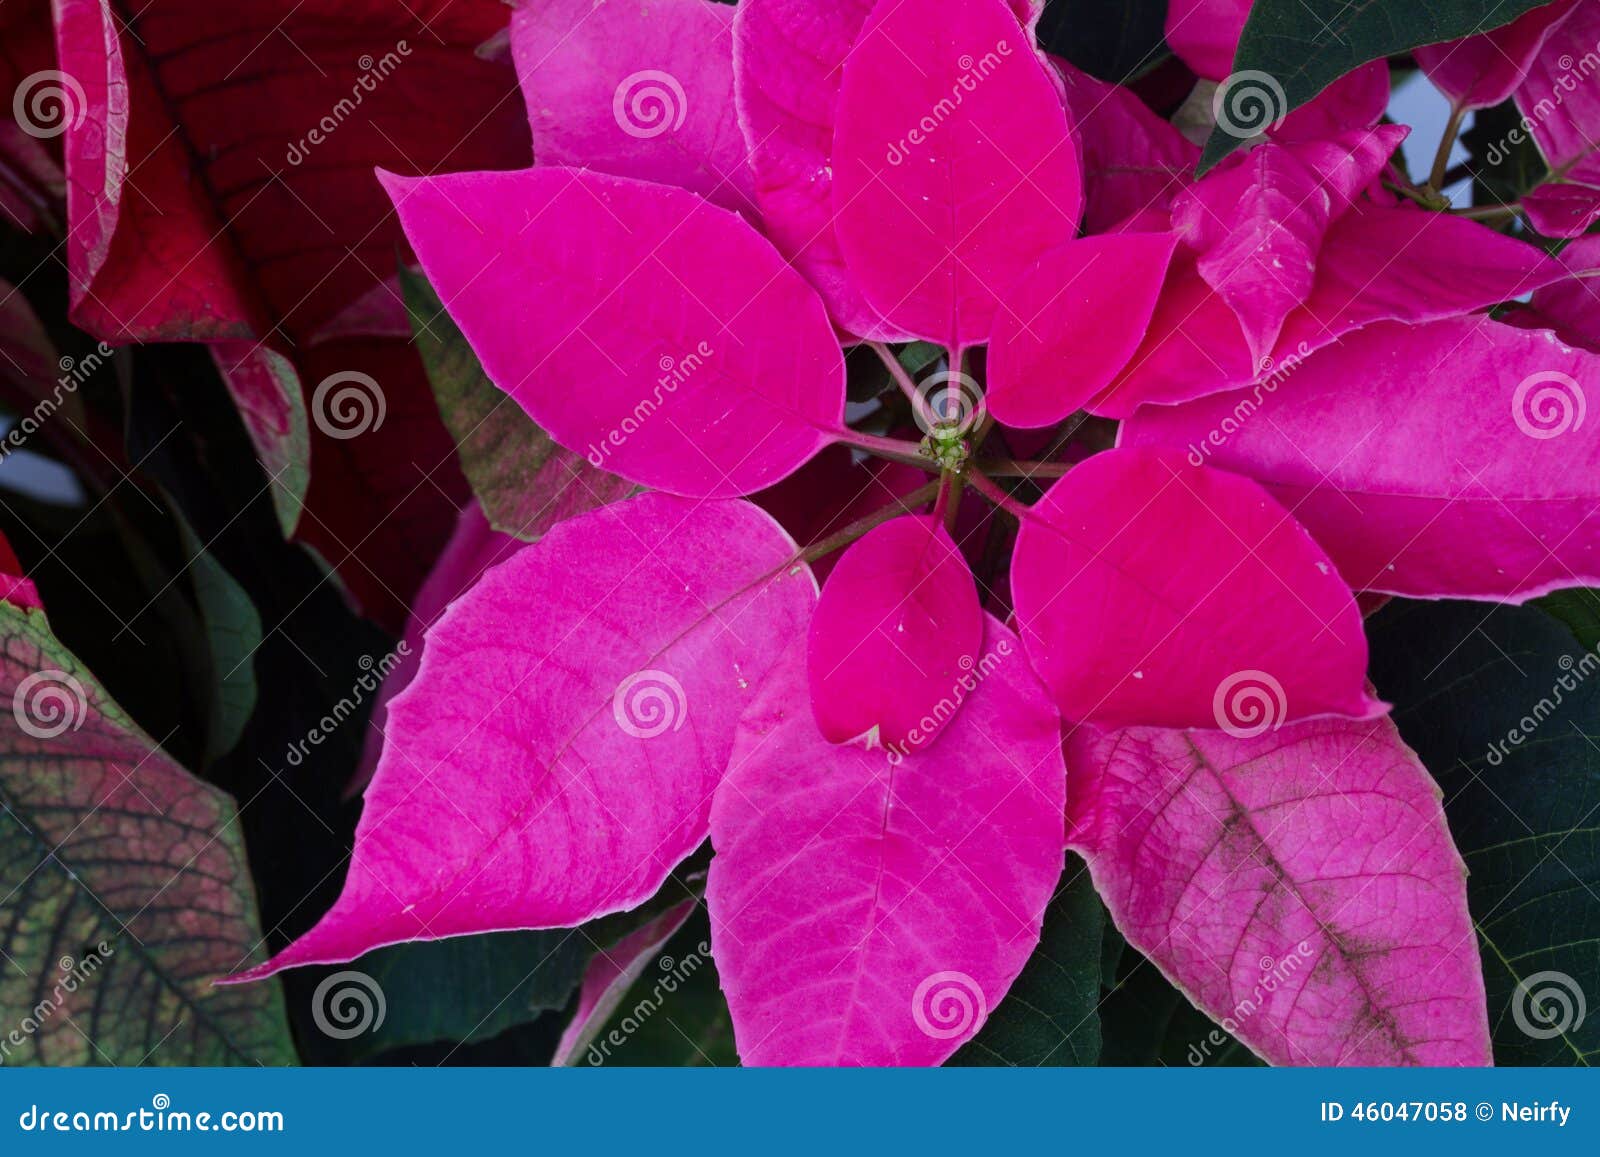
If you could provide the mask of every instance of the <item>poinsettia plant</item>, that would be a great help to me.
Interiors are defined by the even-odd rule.
[[[1206,1016],[1200,1064],[1225,1040],[1272,1064],[1488,1065],[1506,1015],[1587,1057],[1582,1015],[1559,1017],[1540,993],[1594,976],[1558,955],[1594,931],[1600,904],[1529,949],[1501,945],[1498,920],[1529,905],[1480,812],[1458,815],[1439,783],[1469,758],[1434,742],[1428,681],[1460,661],[1457,644],[1416,677],[1425,645],[1380,646],[1435,599],[1485,604],[1463,639],[1540,598],[1588,648],[1558,672],[1600,664],[1587,588],[1600,586],[1600,446],[1584,407],[1600,380],[1599,252],[1582,234],[1600,215],[1600,179],[1588,184],[1600,97],[1553,99],[1564,60],[1600,35],[1593,5],[1451,5],[1410,42],[1354,13],[1287,90],[1268,67],[1279,4],[1173,0],[1144,60],[1110,66],[1036,0],[529,0],[498,19],[442,5],[350,85],[322,70],[331,112],[307,117],[305,100],[229,122],[228,13],[208,37],[152,17],[135,39],[106,0],[56,0],[48,21],[68,97],[57,162],[32,133],[0,140],[17,229],[49,234],[52,180],[64,195],[64,299],[87,337],[168,363],[170,342],[203,343],[265,482],[249,499],[324,558],[312,587],[400,637],[347,695],[325,670],[282,755],[269,748],[251,658],[277,632],[293,647],[307,595],[263,619],[240,571],[276,559],[221,568],[207,551],[234,524],[205,492],[221,452],[206,444],[160,468],[215,688],[193,771],[235,793],[284,791],[337,841],[341,794],[361,796],[348,862],[264,888],[276,951],[264,960],[236,834],[191,901],[225,890],[229,924],[179,986],[218,1017],[278,1020],[276,976],[360,977],[380,1002],[409,990],[421,1004],[481,955],[505,987],[453,1031],[407,1024],[394,1043],[477,1039],[546,1010],[562,1019],[552,1064],[608,1061],[618,1015],[667,946],[695,934],[741,1063],[807,1065],[1130,1059],[1112,1038],[1139,967]],[[47,674],[115,749],[76,753],[92,769],[153,752],[170,794],[189,774],[64,651],[10,662],[18,696]],[[1390,81],[1414,64],[1449,104],[1430,172],[1413,177]],[[48,375],[53,339],[17,299],[0,334],[24,396]],[[326,0],[289,29],[326,56],[373,37],[359,5]],[[1468,163],[1479,203],[1462,205],[1452,155],[1468,117],[1515,107],[1523,120]],[[215,796],[191,821],[118,788],[114,809],[171,824],[164,865],[220,820]],[[14,564],[5,611],[35,650],[59,648],[27,567]],[[1531,145],[1549,171],[1502,201],[1492,149]],[[322,225],[308,251],[253,204],[282,191]],[[250,133],[283,126],[288,158],[240,170]],[[1553,858],[1574,830],[1510,813]],[[1512,747],[1551,725],[1536,693]],[[78,734],[30,727],[24,753]],[[157,889],[122,929],[164,912]],[[509,126],[495,78],[528,119]]]

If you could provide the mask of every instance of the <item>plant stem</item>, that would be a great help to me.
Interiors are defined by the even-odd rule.
[[[970,471],[967,476],[973,488],[996,506],[1019,519],[1026,517],[1028,509],[1016,500],[982,473],[974,469]]]
[[[1519,202],[1507,205],[1480,206],[1451,210],[1452,214],[1471,220],[1488,221],[1515,218],[1524,212]]]
[[[1463,106],[1453,105],[1433,162],[1427,187],[1435,193],[1442,191],[1444,176],[1448,168],[1449,157],[1458,135],[1466,111]]]
[[[939,466],[921,453],[917,444],[897,439],[868,434],[844,427],[833,435],[837,440],[883,458],[920,468],[932,472],[938,472]]]
[[[925,402],[918,393],[916,385],[898,359],[884,342],[870,342],[869,345],[880,358],[911,405],[914,413],[920,413],[925,406]]]
[[[875,528],[936,497],[942,485],[941,481],[933,481],[904,496],[890,506],[879,510],[802,550],[795,560],[808,564],[849,545]]]
[[[1061,463],[1026,461],[1019,461],[1008,459],[985,459],[973,461],[972,466],[988,477],[1057,478],[1062,477],[1072,468],[1069,464]]]

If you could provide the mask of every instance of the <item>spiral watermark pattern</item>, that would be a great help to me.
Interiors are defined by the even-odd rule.
[[[687,113],[687,99],[684,89],[675,76],[661,70],[643,70],[624,77],[613,93],[613,112],[617,124],[627,134],[639,139],[650,139],[681,128]]]
[[[13,696],[13,712],[15,720],[23,732],[37,739],[52,739],[70,730],[76,731],[82,727],[87,713],[87,697],[83,686],[74,676],[57,669],[47,669],[29,675],[18,684]]]
[[[386,1000],[380,985],[372,976],[356,970],[345,970],[330,975],[322,980],[314,991],[312,1001],[312,1016],[317,1028],[330,1038],[344,1040],[351,1039],[368,1032],[376,1032],[383,1024],[386,1014]]]
[[[645,669],[630,675],[617,686],[613,696],[613,712],[618,726],[628,735],[642,739],[651,739],[682,728],[687,716],[687,699],[681,683],[669,673],[655,669]]]
[[[355,371],[340,371],[325,377],[315,389],[312,399],[312,415],[318,430],[337,440],[348,440],[381,428],[386,415],[386,398],[379,384],[371,376]]]
[[[928,976],[917,987],[912,997],[911,1008],[913,1019],[920,1030],[933,1039],[948,1040],[976,1030],[986,1020],[987,1008],[984,993],[976,981],[968,974],[957,971],[942,971]]]
[[[1212,99],[1212,113],[1217,126],[1228,135],[1241,139],[1249,139],[1267,132],[1281,124],[1288,112],[1287,98],[1282,86],[1272,75],[1256,70],[1245,70],[1229,75],[1217,88]]]
[[[1231,674],[1219,684],[1213,697],[1213,712],[1218,728],[1236,739],[1250,739],[1281,727],[1287,716],[1287,699],[1283,686],[1275,677],[1261,670],[1249,669]]]
[[[1557,971],[1542,971],[1520,980],[1512,998],[1512,1015],[1517,1027],[1527,1036],[1534,1039],[1547,1039],[1579,1029],[1585,1020],[1587,1012],[1585,995],[1577,981],[1570,975]]]
[[[87,98],[83,88],[73,76],[58,70],[43,70],[29,75],[17,87],[13,101],[13,114],[19,128],[30,136],[41,139],[57,137],[81,125],[87,114]]]
[[[957,436],[965,436],[985,417],[986,408],[982,389],[974,378],[962,373],[942,371],[925,378],[916,388],[916,401],[913,407],[915,422],[924,435],[937,436],[952,433]]]
[[[1529,437],[1541,440],[1552,439],[1580,428],[1586,415],[1586,398],[1580,383],[1569,375],[1555,370],[1530,375],[1517,386],[1512,399],[1512,414],[1518,429]]]

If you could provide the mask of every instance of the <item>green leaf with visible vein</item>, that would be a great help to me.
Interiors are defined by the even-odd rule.
[[[393,945],[368,954],[350,967],[366,973],[382,989],[386,1011],[382,1023],[350,1040],[345,1048],[347,1060],[361,1060],[391,1048],[445,1041],[467,1044],[485,1041],[548,1010],[564,1007],[580,980],[593,948],[588,938],[578,929],[491,933]]]
[[[207,765],[231,751],[237,744],[258,700],[253,656],[263,640],[260,615],[246,592],[199,540],[185,520],[179,519],[180,538],[189,559],[188,575],[207,637],[212,697],[206,732],[205,761]]]
[[[1584,588],[1573,588],[1549,594],[1533,604],[1566,624],[1580,644],[1591,651],[1600,648],[1600,590]]]
[[[1045,915],[1040,943],[1005,997],[990,1013],[981,1031],[947,1063],[951,1065],[1080,1066],[1097,1064],[1101,1048],[1101,1029],[1098,1008],[1101,997],[1101,970],[1105,913],[1081,858],[1069,852],[1059,888]]]
[[[1492,607],[1463,603],[1395,603],[1372,619],[1373,677],[1381,696],[1394,702],[1396,723],[1440,783],[1452,832],[1469,869],[1469,902],[1482,950],[1496,1062],[1503,1065],[1589,1065],[1600,1059],[1600,656],[1579,647],[1566,627],[1534,607]]]
[[[632,485],[558,445],[510,398],[489,380],[467,341],[424,276],[401,265],[399,278],[417,346],[445,425],[455,442],[462,469],[492,528],[530,542],[537,539],[558,522],[618,500],[633,490]],[[552,389],[582,388],[578,383],[552,383]]]
[[[1364,63],[1418,47],[1484,32],[1506,24],[1550,0],[1406,0],[1397,4],[1366,0],[1255,0],[1235,54],[1233,76],[1246,72],[1262,73],[1282,89],[1283,99],[1269,93],[1284,114],[1310,101],[1331,83]],[[1206,144],[1200,167],[1202,173],[1243,144],[1246,139],[1215,128]],[[1264,81],[1250,86],[1254,92],[1270,92]]]
[[[97,681],[54,637],[42,612],[0,603],[0,916],[0,1059],[9,1064],[279,1065],[294,1062],[278,983],[216,989],[212,981],[262,957],[255,898],[232,800],[180,768],[111,701]]]

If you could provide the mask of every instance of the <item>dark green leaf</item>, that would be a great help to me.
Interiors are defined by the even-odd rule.
[[[384,995],[384,1018],[376,1028],[347,1039],[342,1050],[346,1060],[361,1060],[392,1048],[443,1041],[467,1044],[484,1041],[547,1010],[563,1007],[576,987],[594,947],[581,929],[558,930],[494,933],[394,945],[368,954],[347,968],[365,973]],[[337,988],[332,986],[324,994],[325,1002]]]
[[[1534,605],[1566,624],[1581,645],[1590,651],[1600,648],[1600,591],[1583,588],[1573,588],[1556,592],[1537,600]]]
[[[1058,892],[1046,912],[1040,943],[1005,998],[990,1013],[981,1031],[947,1063],[954,1065],[1069,1066],[1094,1065],[1100,1056],[1101,1036],[1097,1008],[1101,992],[1101,963],[1105,914],[1082,860],[1069,852]]]
[[[1496,1062],[1515,1065],[1590,1064],[1600,1050],[1600,865],[1600,655],[1579,648],[1567,628],[1535,608],[1448,603],[1396,603],[1373,619],[1373,676],[1380,694],[1396,703],[1395,722],[1440,783],[1452,832],[1469,869],[1469,904],[1479,932]]]
[[[1267,92],[1281,114],[1307,103],[1335,80],[1367,62],[1425,45],[1485,32],[1508,23],[1549,0],[1406,0],[1400,3],[1350,2],[1346,0],[1255,0],[1233,63],[1233,76],[1248,72],[1264,74],[1264,79],[1250,87]],[[1204,172],[1245,142],[1219,126],[1207,141],[1199,171]]]
[[[1166,0],[1048,0],[1038,26],[1039,43],[1049,52],[1063,57],[1077,67],[1107,82],[1118,84],[1137,78],[1167,56],[1163,30],[1167,8]]]
[[[262,641],[262,620],[246,592],[203,546],[185,520],[178,516],[179,535],[189,560],[188,575],[208,641],[213,694],[206,736],[204,761],[209,764],[232,750],[237,744],[258,700],[253,658]]]
[[[1104,1041],[1100,1062],[1102,1066],[1234,1067],[1263,1065],[1254,1054],[1194,1006],[1147,959],[1131,947],[1122,946],[1115,982],[1103,998],[1100,1011]],[[1108,932],[1115,931],[1108,922]]]
[[[701,907],[668,943],[665,950],[633,986],[615,1013],[576,1064],[583,1066],[734,1066],[739,1064],[732,1033],[732,1022],[709,949],[709,923]]]
[[[462,468],[492,527],[530,542],[538,538],[553,524],[626,496],[632,486],[555,443],[520,407],[490,381],[468,343],[423,275],[401,266],[400,280],[415,339],[445,425],[454,439]]]

